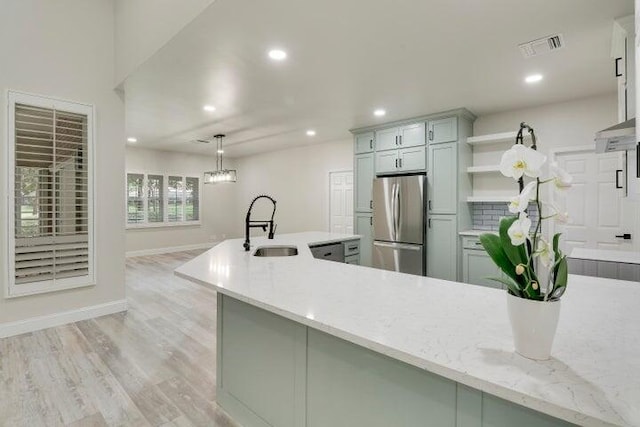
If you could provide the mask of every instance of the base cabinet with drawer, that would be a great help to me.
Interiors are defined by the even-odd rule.
[[[314,258],[356,265],[360,264],[360,239],[354,239],[341,242],[336,242],[309,246]]]
[[[503,278],[502,273],[485,250],[477,237],[465,237],[462,238],[462,246],[463,282],[466,283],[502,289],[502,284],[490,279],[493,278]]]

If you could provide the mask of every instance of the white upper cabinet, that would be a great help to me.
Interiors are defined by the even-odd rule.
[[[369,153],[374,151],[375,145],[375,140],[373,132],[366,132],[368,133],[359,134],[355,136],[355,154]]]
[[[428,122],[428,142],[432,144],[451,142],[455,142],[458,138],[457,125],[457,117],[451,117],[447,118],[434,120]]]
[[[618,95],[618,121],[621,122],[635,117],[635,54],[635,24],[633,15],[614,20],[613,26],[612,45],[612,50],[611,55],[614,62],[613,67],[617,79]]]
[[[376,142],[376,147],[377,151],[381,151],[394,149],[398,149],[398,141],[399,133],[398,128],[389,128],[380,130],[375,132]]]

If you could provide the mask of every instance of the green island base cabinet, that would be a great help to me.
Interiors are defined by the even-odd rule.
[[[482,392],[277,315],[219,293],[217,311],[217,401],[235,420],[245,427],[387,427],[392,426],[405,427],[540,427],[567,426],[571,424]]]

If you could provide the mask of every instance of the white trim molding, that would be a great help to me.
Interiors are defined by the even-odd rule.
[[[106,303],[63,312],[30,318],[18,321],[0,324],[0,338],[4,338],[17,335],[63,325],[106,315],[127,311],[127,303],[126,299],[122,299]]]
[[[209,242],[207,243],[203,243],[187,245],[170,247],[154,248],[141,250],[131,251],[126,251],[126,258],[134,257],[154,255],[173,253],[199,249],[210,249],[215,246],[221,242]]]

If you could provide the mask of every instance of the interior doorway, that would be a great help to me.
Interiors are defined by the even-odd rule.
[[[338,171],[329,173],[329,180],[330,184],[329,193],[329,231],[337,233],[350,234],[354,234],[354,194],[353,171]]]

